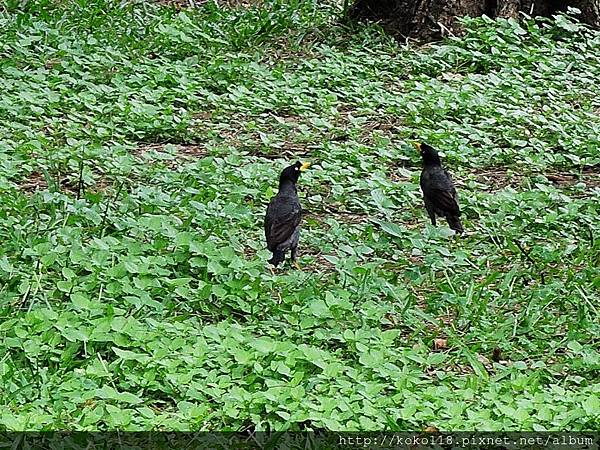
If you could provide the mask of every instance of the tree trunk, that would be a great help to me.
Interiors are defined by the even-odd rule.
[[[549,16],[565,10],[570,6],[581,10],[580,20],[594,27],[600,27],[600,0],[355,0],[348,13],[350,19],[359,20],[370,20],[379,22],[387,30],[396,36],[403,37],[433,39],[458,32],[456,17],[467,16],[476,17],[484,14],[492,18],[501,17],[507,18],[518,17],[519,11],[534,16]]]

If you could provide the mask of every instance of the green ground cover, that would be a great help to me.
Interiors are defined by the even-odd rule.
[[[600,35],[565,16],[546,21],[469,20],[465,37],[423,46],[398,44],[373,25],[349,29],[338,24],[339,6],[322,1],[283,0],[252,7],[225,8],[209,3],[196,10],[140,2],[34,0],[21,7],[11,0],[0,8],[0,264],[0,429],[261,430],[420,430],[432,425],[442,430],[599,430],[600,424],[599,286],[600,240]],[[301,158],[314,163],[298,184],[306,214],[300,246],[302,272],[288,267],[274,275],[267,269],[262,219],[282,167]],[[466,236],[455,240],[446,226],[429,226],[418,185],[421,161],[409,142],[416,137],[439,148],[458,185]]]

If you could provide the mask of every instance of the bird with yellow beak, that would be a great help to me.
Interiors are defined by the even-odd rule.
[[[306,162],[302,163],[298,161],[294,164],[285,168],[280,175],[278,193],[271,200],[268,206],[264,222],[264,227],[268,250],[272,252],[273,256],[268,262],[276,267],[285,260],[286,252],[291,250],[291,262],[299,269],[296,259],[300,233],[300,226],[302,211],[297,192],[296,185],[302,172],[306,171],[310,167],[310,163]]]
[[[415,142],[413,144],[420,154],[423,162],[423,167],[420,178],[420,184],[423,195],[425,206],[431,221],[434,226],[436,225],[436,217],[444,217],[448,223],[449,227],[460,234],[464,231],[460,218],[461,212],[458,203],[458,196],[451,175],[442,167],[441,160],[437,151],[432,147],[423,143]]]

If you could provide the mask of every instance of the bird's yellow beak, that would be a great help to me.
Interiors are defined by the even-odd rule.
[[[415,148],[416,148],[418,152],[422,152],[421,144],[422,145],[420,142],[414,142],[413,144]]]
[[[309,162],[306,162],[302,163],[302,164],[300,168],[300,172],[301,170],[302,172],[307,170],[311,165]]]

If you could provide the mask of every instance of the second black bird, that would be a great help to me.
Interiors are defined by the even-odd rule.
[[[280,176],[278,194],[269,202],[265,218],[264,225],[267,247],[274,255],[268,262],[275,266],[283,262],[287,251],[291,249],[291,261],[297,266],[296,260],[300,231],[300,224],[302,211],[297,192],[296,185],[301,172],[305,171],[311,164],[297,162],[283,170]]]
[[[423,163],[423,167],[420,179],[420,184],[424,199],[426,209],[433,225],[436,226],[436,217],[443,217],[447,220],[449,227],[459,233],[464,232],[460,218],[461,212],[458,203],[457,193],[450,175],[447,171],[443,169],[440,158],[437,151],[429,145],[417,143],[415,146],[419,150]]]

